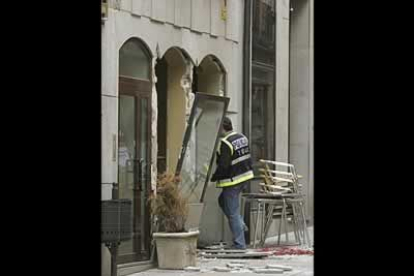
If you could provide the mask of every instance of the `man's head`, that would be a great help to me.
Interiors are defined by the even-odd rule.
[[[231,122],[230,118],[226,117],[224,117],[222,126],[225,132],[226,130],[226,132],[229,131],[233,130],[232,121]]]

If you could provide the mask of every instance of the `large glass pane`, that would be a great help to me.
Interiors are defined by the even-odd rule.
[[[140,181],[139,185],[141,185],[140,201],[141,209],[140,207],[141,227],[141,236],[145,238],[146,219],[145,212],[146,214],[147,206],[146,208],[147,202],[146,193],[148,186],[150,178],[149,172],[149,168],[150,160],[148,160],[148,149],[149,145],[148,136],[148,99],[142,97],[140,100],[140,155],[140,167],[139,171],[140,175]],[[145,240],[141,238],[141,248],[146,250]]]
[[[119,57],[119,75],[121,76],[149,80],[150,76],[150,60],[144,51],[144,50],[138,41],[134,40],[129,40],[124,44],[120,50]]]
[[[275,5],[275,0],[256,0],[253,5],[253,16],[252,59],[252,75],[251,98],[251,149],[254,169],[259,165],[258,159],[274,159],[275,152],[274,148],[275,136],[275,74],[275,24],[276,20]]]
[[[253,3],[253,23],[252,30],[253,28],[252,45],[252,54],[253,60],[263,63],[275,65],[275,61],[275,4],[275,0],[255,0]]]
[[[272,68],[268,68],[264,66],[259,66],[253,63],[252,74],[252,106],[251,112],[252,116],[251,127],[251,148],[253,164],[255,168],[258,164],[258,160],[263,159],[274,159],[274,139],[275,131],[274,133],[275,121],[274,123],[275,115],[275,101],[274,97],[275,93],[274,84],[274,71]]]
[[[202,198],[203,191],[212,168],[213,160],[217,144],[218,136],[222,119],[227,109],[228,102],[228,98],[197,93],[193,107],[192,114],[189,121],[190,125],[187,129],[184,140],[185,153],[180,158],[177,170],[182,178],[181,187],[181,193],[188,198],[190,203],[198,203]]]
[[[134,162],[136,150],[136,106],[135,97],[132,96],[120,95],[119,102],[119,136],[118,159],[118,171],[119,193],[119,198],[123,198],[130,199],[133,204],[132,208],[135,209],[133,197],[134,197],[134,181],[135,177]],[[119,250],[119,255],[133,253],[133,240],[129,240],[121,243]]]

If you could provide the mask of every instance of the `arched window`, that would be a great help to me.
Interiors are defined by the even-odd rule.
[[[137,79],[150,80],[150,56],[148,55],[146,50],[140,41],[136,39],[130,39],[123,45],[119,52],[119,75],[123,77],[133,78]]]

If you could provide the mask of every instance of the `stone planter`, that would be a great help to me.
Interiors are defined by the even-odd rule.
[[[191,232],[173,233],[157,232],[152,235],[154,239],[156,244],[157,255],[158,259],[158,265],[160,269],[177,269],[175,270],[183,269],[188,266],[197,266],[197,240],[199,235],[199,231],[193,231]]]

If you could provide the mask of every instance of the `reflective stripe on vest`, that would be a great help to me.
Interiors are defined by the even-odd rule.
[[[236,159],[231,162],[231,165],[234,165],[245,160],[250,158],[252,156],[249,154],[242,156]]]
[[[251,170],[244,173],[234,177],[231,179],[223,179],[218,181],[216,185],[216,187],[226,187],[235,185],[253,178],[254,176],[253,171]]]
[[[225,142],[230,148],[231,152],[231,155],[233,155],[233,150],[234,152],[232,144],[226,140],[226,139],[232,135],[237,134],[237,132],[233,131],[227,135],[223,138],[222,137],[221,142]],[[220,155],[220,150],[221,144],[220,144],[217,150],[217,151]]]

